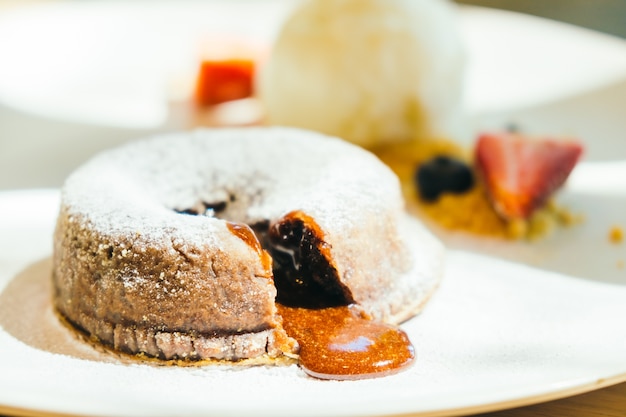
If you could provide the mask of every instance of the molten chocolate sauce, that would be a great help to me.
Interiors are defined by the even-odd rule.
[[[253,231],[248,225],[242,223],[226,222],[228,229],[236,236],[242,240],[259,254],[264,268],[269,273],[272,269],[272,259],[268,253],[262,247],[259,241]]]
[[[324,379],[361,379],[388,375],[400,371],[413,363],[415,356],[413,347],[406,333],[394,326],[372,320],[355,305],[318,309],[311,309],[287,307],[278,304],[278,310],[284,321],[283,325],[288,335],[297,340],[300,346],[300,366],[311,376]]]
[[[288,335],[300,344],[300,366],[311,376],[323,379],[361,379],[388,375],[400,371],[413,363],[415,356],[413,347],[407,335],[397,327],[373,320],[356,305],[348,288],[341,283],[330,253],[330,247],[324,240],[323,232],[312,218],[296,210],[272,225],[256,225],[255,230],[244,224],[236,223],[226,223],[231,232],[244,241],[262,257],[265,266],[272,269],[272,257],[274,279],[277,290],[278,313],[283,319],[283,326]],[[262,247],[259,238],[271,253],[271,257]]]
[[[274,278],[276,287],[278,291],[277,302],[287,306],[312,308],[335,307],[354,303],[350,290],[341,282],[330,251],[331,247],[324,239],[324,234],[322,230],[311,217],[300,211],[294,211],[286,215],[279,221],[270,226],[268,233],[269,243],[269,249],[274,262]]]

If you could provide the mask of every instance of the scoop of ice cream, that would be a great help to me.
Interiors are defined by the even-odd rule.
[[[460,107],[463,73],[463,51],[457,31],[455,11],[446,0],[313,0],[305,3],[287,20],[277,39],[271,56],[260,77],[260,96],[264,106],[268,123],[306,128],[337,136],[368,147],[388,142],[399,142],[441,135],[454,136],[460,125]]]

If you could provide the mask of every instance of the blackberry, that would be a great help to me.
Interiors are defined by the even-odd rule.
[[[438,156],[418,166],[414,178],[420,194],[421,198],[426,201],[435,201],[442,193],[447,192],[459,194],[470,190],[474,184],[474,176],[471,167],[462,161],[446,156]]]

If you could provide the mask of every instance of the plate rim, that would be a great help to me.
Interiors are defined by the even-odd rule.
[[[460,407],[443,408],[431,410],[409,410],[410,405],[406,400],[402,400],[398,411],[384,414],[376,414],[390,417],[408,415],[424,417],[430,417],[446,415],[463,415],[490,412],[526,406],[568,397],[596,390],[626,381],[626,371],[610,375],[606,374],[602,376],[592,375],[574,381],[570,380],[562,384],[552,384],[550,389],[543,389],[536,393],[497,401]],[[36,407],[23,407],[23,405],[0,402],[0,413],[6,413],[12,415],[33,415],[45,417],[72,416],[81,415],[65,411],[51,411]],[[46,189],[42,190],[23,190],[4,192],[0,192],[0,202],[13,199],[41,199],[48,202],[53,201],[58,197],[60,191],[53,189]],[[39,257],[25,261],[21,261],[20,271],[44,260],[50,257],[50,252],[43,258]],[[586,285],[607,287],[613,285],[604,283],[582,280]],[[220,410],[203,410],[211,416]],[[7,276],[5,284],[8,284],[16,275]],[[359,408],[356,415],[369,415]],[[326,409],[321,415],[334,415]],[[511,263],[495,258],[495,262]],[[468,256],[476,256],[487,258],[481,255],[468,254]],[[7,334],[4,329],[0,328],[1,333]],[[344,411],[336,415],[347,415]],[[1,267],[0,274],[4,274]],[[0,292],[4,291],[4,284]]]

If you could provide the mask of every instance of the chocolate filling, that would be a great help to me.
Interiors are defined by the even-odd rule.
[[[348,288],[340,282],[337,271],[330,255],[330,246],[323,239],[323,233],[319,227],[312,218],[301,212],[297,211],[288,214],[272,225],[269,230],[269,244],[268,249],[274,261],[273,265],[274,279],[277,290],[277,302],[283,305],[292,307],[319,308],[342,306],[350,304],[354,302]]]
[[[180,209],[175,209],[173,210],[180,214],[195,215],[205,215],[211,217],[219,217],[219,214],[226,210],[227,206],[227,202],[222,201],[214,203],[201,202],[192,208]],[[235,198],[231,196],[231,202]]]
[[[277,290],[276,302],[289,307],[320,308],[344,306],[354,303],[350,290],[341,283],[330,253],[330,245],[324,241],[324,233],[311,217],[300,211],[293,211],[271,224],[268,220],[250,225],[262,248],[269,253],[273,261],[274,284]],[[208,210],[212,209],[218,214],[226,209],[227,203],[202,203]],[[191,209],[175,211],[180,213],[210,215]],[[257,244],[252,245],[246,237],[245,242],[256,248]]]

